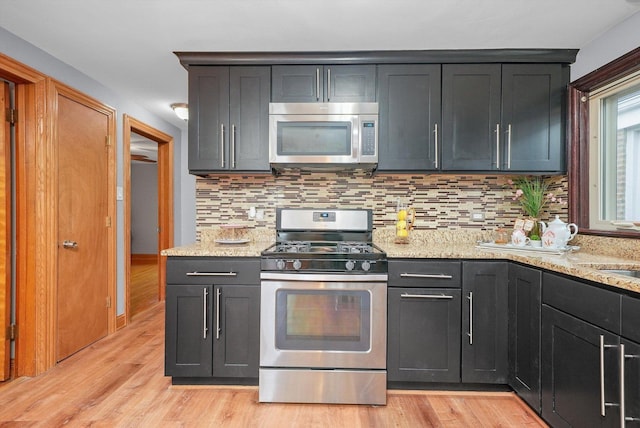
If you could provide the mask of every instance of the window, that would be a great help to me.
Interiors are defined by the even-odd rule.
[[[630,230],[630,226],[640,221],[640,47],[607,64],[571,83],[569,93],[570,138],[569,191],[569,211],[570,221],[580,225],[581,232],[604,235],[638,237],[638,232]]]
[[[608,230],[616,230],[635,221],[640,223],[640,72],[591,93],[589,99],[589,123],[590,127],[589,160],[589,225],[591,229]]]

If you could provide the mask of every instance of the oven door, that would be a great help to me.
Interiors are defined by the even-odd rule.
[[[264,273],[261,285],[261,330],[260,367],[334,368],[386,369],[386,322],[387,300],[387,275],[292,274],[267,274],[271,279],[266,279]]]

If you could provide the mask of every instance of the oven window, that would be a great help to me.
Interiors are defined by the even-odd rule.
[[[278,122],[277,138],[278,146],[278,155],[292,156],[296,155],[305,156],[310,155],[351,156],[351,122],[337,122]]]
[[[293,350],[359,351],[366,351],[370,349],[370,328],[371,296],[367,290],[291,290],[283,289],[276,292],[276,347],[280,349]]]

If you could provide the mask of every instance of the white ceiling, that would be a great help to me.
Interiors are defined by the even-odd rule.
[[[172,102],[187,102],[187,75],[173,51],[289,51],[520,48],[580,48],[640,10],[639,0],[303,0],[0,0],[0,26],[52,55],[177,126],[186,130],[185,122],[176,118],[169,106]]]

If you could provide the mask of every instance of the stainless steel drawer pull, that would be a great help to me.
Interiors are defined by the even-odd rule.
[[[605,349],[610,348],[616,348],[618,345],[606,345],[604,342],[604,335],[600,335],[599,341],[600,359],[600,406],[601,416],[606,417],[606,407],[618,406],[618,403],[610,403],[606,402],[605,395],[605,366],[604,353]]]
[[[416,294],[402,293],[400,298],[412,298],[433,299],[453,299],[453,297],[454,296],[441,294],[437,295],[424,295]]]
[[[425,274],[407,273],[403,273],[399,276],[405,278],[422,278],[443,279],[452,279],[453,277],[452,275],[442,274]]]
[[[469,291],[469,294],[467,298],[469,301],[469,333],[467,333],[467,334],[469,338],[469,344],[473,346],[473,293]]]
[[[206,288],[204,288],[203,291],[203,339],[206,339],[208,330],[207,323],[207,300],[208,292]]]
[[[439,166],[439,162],[438,157],[439,157],[438,148],[438,125],[436,122],[434,125],[434,156],[435,158],[434,163],[436,170]]]
[[[237,272],[201,272],[195,271],[193,272],[188,272],[187,271],[186,276],[195,276],[214,277],[233,277],[237,276]]]
[[[224,135],[225,131],[224,124],[220,124],[220,150],[221,168],[225,168],[224,149]]]
[[[220,304],[221,292],[219,288],[216,291],[216,305],[215,311],[216,309],[216,340],[219,340],[220,336],[221,329],[220,326]]]
[[[496,137],[496,169],[500,169],[501,168],[500,163],[500,124],[496,124],[496,131],[495,129]]]
[[[640,418],[636,417],[630,417],[626,416],[625,401],[626,401],[625,392],[625,359],[640,359],[640,355],[628,354],[625,353],[625,345],[621,343],[620,348],[620,358],[619,365],[620,369],[619,377],[620,375],[620,380],[619,384],[620,388],[620,407],[621,427],[625,427],[627,422],[640,422]]]

